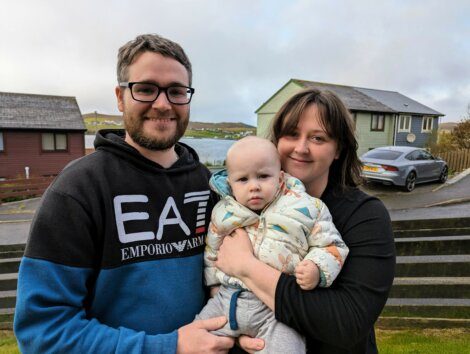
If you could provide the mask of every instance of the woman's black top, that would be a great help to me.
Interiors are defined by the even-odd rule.
[[[328,207],[333,217],[333,221],[349,249],[349,254],[340,274],[330,288],[317,288],[311,291],[301,290],[294,276],[282,274],[277,285],[275,297],[275,315],[278,320],[295,329],[307,338],[308,353],[323,353],[327,354],[344,353],[377,353],[374,330],[373,326],[385,304],[394,278],[395,262],[395,247],[389,214],[381,201],[366,194],[356,187],[339,193],[328,186],[321,198]]]

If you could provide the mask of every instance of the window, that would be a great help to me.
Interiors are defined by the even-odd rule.
[[[404,116],[402,115],[399,117],[398,132],[410,132],[411,122],[411,116]]]
[[[420,155],[421,155],[419,150],[416,150],[412,152],[407,155],[406,158],[407,159],[412,161],[419,160]]]
[[[420,153],[420,160],[434,160],[434,157],[428,152],[424,150],[421,150]]]
[[[0,152],[3,152],[4,150],[4,143],[3,136],[3,132],[0,131]]]
[[[42,150],[45,151],[66,151],[67,149],[67,134],[63,133],[43,133],[42,136]]]
[[[386,160],[395,160],[399,158],[403,153],[398,151],[384,150],[378,149],[375,149],[371,150],[365,154],[363,156],[368,158]]]
[[[430,133],[432,131],[433,125],[433,117],[423,117],[422,124],[422,132],[426,133]]]
[[[383,114],[372,114],[371,123],[371,131],[384,131],[384,124],[385,118]]]

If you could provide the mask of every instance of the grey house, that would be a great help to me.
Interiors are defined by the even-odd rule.
[[[258,116],[257,132],[258,136],[267,136],[272,119],[283,104],[294,94],[304,89],[311,87],[332,91],[340,97],[352,114],[356,125],[356,133],[359,145],[359,155],[375,147],[390,145],[425,147],[429,143],[436,141],[439,118],[444,115],[398,92],[333,84],[291,79],[255,111]]]

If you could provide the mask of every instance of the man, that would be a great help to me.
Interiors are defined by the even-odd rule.
[[[95,141],[96,152],[74,162],[65,168],[46,192],[32,224],[26,251],[20,267],[14,327],[21,351],[25,353],[57,352],[74,353],[155,353],[226,352],[233,344],[233,339],[214,336],[208,332],[222,327],[226,321],[224,317],[190,323],[205,303],[202,268],[203,264],[204,237],[214,201],[208,187],[209,171],[199,163],[195,150],[177,141],[183,136],[189,120],[189,104],[194,91],[191,87],[191,65],[184,51],[178,44],[157,35],[142,35],[120,48],[117,67],[118,85],[115,90],[119,109],[123,114],[125,131],[99,131]]]

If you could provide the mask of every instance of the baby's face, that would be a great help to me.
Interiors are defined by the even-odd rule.
[[[259,211],[274,199],[279,188],[282,177],[280,169],[280,165],[276,159],[271,159],[267,156],[257,156],[253,152],[252,156],[236,161],[231,161],[228,173],[228,178],[234,198],[241,204],[252,210]]]

